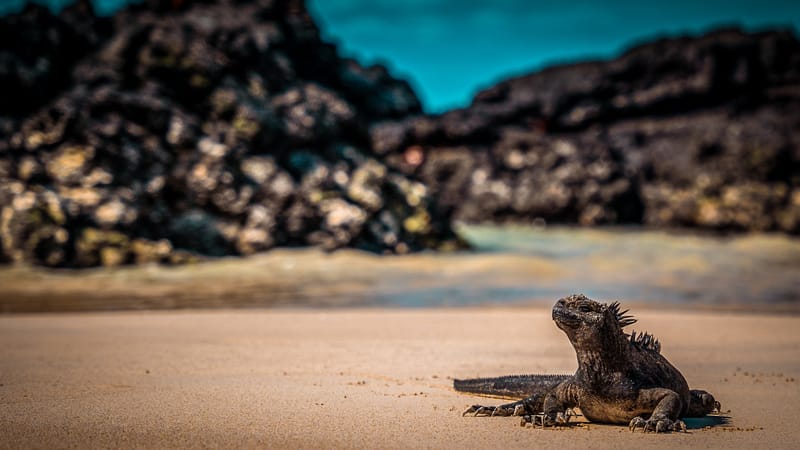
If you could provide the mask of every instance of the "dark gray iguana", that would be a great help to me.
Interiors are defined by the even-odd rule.
[[[701,417],[718,410],[720,405],[710,393],[700,390],[690,390],[682,374],[660,354],[660,344],[651,334],[624,334],[623,328],[637,321],[627,314],[627,310],[620,312],[618,302],[606,304],[596,302],[582,295],[572,295],[557,301],[552,310],[552,317],[558,327],[566,333],[576,352],[579,367],[574,375],[529,375],[463,380],[454,380],[454,389],[466,392],[524,399],[499,406],[473,405],[462,414],[473,413],[477,416],[523,416],[523,423],[539,419],[543,425],[567,423],[574,407],[579,408],[586,419],[595,422],[617,424],[628,424],[632,431],[638,427],[656,432],[686,430],[682,417]]]

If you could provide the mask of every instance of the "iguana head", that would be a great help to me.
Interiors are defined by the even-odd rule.
[[[626,311],[620,312],[618,302],[606,304],[594,301],[581,294],[577,294],[560,299],[555,304],[552,311],[552,316],[557,326],[567,334],[574,346],[599,345],[610,339],[615,340],[623,335],[622,328],[635,322],[635,319],[625,315]]]

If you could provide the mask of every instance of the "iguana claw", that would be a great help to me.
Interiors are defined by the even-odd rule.
[[[473,405],[464,412],[461,416],[471,413],[475,413],[472,415],[476,417],[479,416],[487,416],[491,415],[494,411],[495,407],[488,407],[480,405]]]
[[[651,418],[646,420],[638,416],[630,421],[629,428],[632,432],[641,427],[644,432],[653,431],[657,433],[671,431],[679,431],[686,432],[686,424],[681,420],[673,421],[667,418],[657,419]]]
[[[559,412],[554,415],[542,413],[531,415],[524,415],[521,420],[520,425],[524,427],[527,423],[531,423],[534,427],[538,424],[544,428],[548,426],[564,426],[569,424],[571,417],[578,415],[572,409],[568,409],[563,412]]]
[[[516,404],[513,410],[509,407],[499,406],[492,406],[472,405],[462,413],[462,417],[472,413],[474,417],[481,416],[498,416],[502,417],[507,416],[521,416],[524,412],[524,406]]]

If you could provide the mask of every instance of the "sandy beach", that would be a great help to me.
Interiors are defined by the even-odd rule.
[[[471,404],[497,401],[454,392],[451,378],[537,372],[563,373],[575,370],[574,354],[565,336],[553,325],[548,308],[502,308],[450,309],[235,310],[21,315],[0,316],[0,448],[196,447],[379,448],[515,448],[537,446],[556,448],[649,448],[680,447],[729,448],[789,448],[800,442],[797,424],[800,414],[800,317],[733,313],[659,311],[653,309],[633,311],[640,320],[633,328],[652,332],[664,343],[662,352],[683,372],[692,387],[710,390],[721,402],[728,418],[690,421],[690,432],[661,435],[628,432],[626,427],[593,424],[546,430],[519,427],[517,418],[462,418],[460,412]]]

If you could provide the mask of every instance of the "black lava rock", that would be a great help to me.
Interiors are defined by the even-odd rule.
[[[373,124],[370,131],[373,151],[386,159],[390,166],[422,181],[436,198],[438,208],[456,219],[472,222],[544,222],[594,224],[634,223],[660,227],[687,226],[718,230],[778,230],[800,234],[800,43],[790,30],[749,33],[727,28],[703,36],[665,39],[635,47],[616,59],[555,67],[500,83],[476,95],[471,106],[432,117],[420,116]]]
[[[426,188],[370,154],[368,127],[372,122],[421,113],[420,104],[406,82],[392,78],[383,67],[366,68],[338,56],[335,47],[320,40],[319,33],[301,1],[221,1],[151,1],[129,7],[111,19],[96,18],[88,2],[80,2],[56,16],[37,5],[0,20],[0,37],[5,44],[0,53],[0,192],[0,261],[24,261],[51,266],[117,265],[138,262],[187,262],[196,254],[215,256],[256,253],[277,246],[318,245],[326,249],[349,247],[393,253],[461,246],[446,217],[432,210]]]

